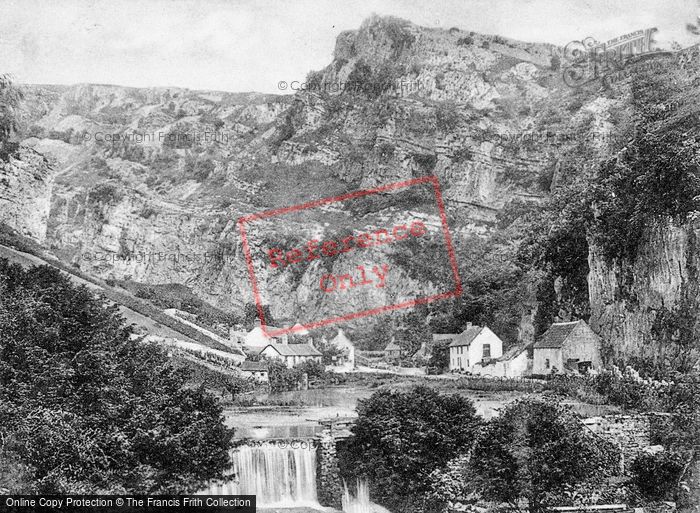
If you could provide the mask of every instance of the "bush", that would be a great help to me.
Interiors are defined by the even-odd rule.
[[[268,362],[269,380],[270,389],[276,392],[294,390],[298,389],[301,382],[302,372],[297,368],[289,368],[282,362],[276,359],[272,359]]]
[[[490,421],[474,447],[471,460],[466,469],[469,475],[466,486],[485,500],[515,505],[524,499],[528,501],[528,509],[534,513],[549,511],[549,506],[561,505],[570,486],[588,483],[592,487],[617,471],[619,460],[613,446],[599,438],[582,425],[576,415],[569,409],[557,403],[543,400],[526,398],[510,403],[497,418]]]
[[[426,495],[430,488],[430,475],[432,471],[444,467],[452,455],[466,452],[472,443],[480,423],[473,405],[469,399],[456,395],[442,395],[428,387],[418,386],[407,392],[397,392],[385,390],[376,392],[368,399],[358,402],[358,422],[352,429],[353,435],[339,451],[340,467],[347,482],[352,482],[356,479],[368,479],[373,500],[395,511],[412,512],[425,512],[430,505]]]
[[[437,162],[437,156],[434,154],[414,154],[412,157],[422,172],[426,175],[430,174],[434,169]]]
[[[376,152],[381,162],[386,163],[391,160],[395,153],[396,148],[392,143],[386,142],[379,144],[376,148]]]
[[[466,146],[454,151],[452,156],[452,160],[459,163],[469,161],[473,159],[474,154],[471,149]]]
[[[473,45],[474,41],[474,38],[470,36],[466,36],[466,37],[459,38],[457,41],[457,45],[462,46],[469,46]]]
[[[437,129],[443,132],[452,132],[458,127],[460,119],[456,104],[452,101],[446,101],[439,104],[438,105],[435,112]]]
[[[108,183],[99,183],[89,191],[88,196],[91,201],[104,204],[117,204],[123,197],[123,193],[116,185]]]
[[[435,375],[445,371],[449,368],[449,347],[450,341],[441,341],[433,344],[432,350],[428,364],[431,368],[436,370]]]
[[[684,458],[678,453],[667,451],[663,451],[655,454],[642,454],[633,461],[631,467],[632,481],[646,500],[653,501],[673,500],[675,491],[684,468]]]
[[[365,61],[359,61],[348,76],[345,91],[362,94],[369,99],[376,99],[380,97],[385,93],[395,91],[397,79],[401,77],[404,72],[404,68],[400,66],[384,63],[375,68],[370,67]]]
[[[301,374],[306,373],[309,379],[314,378],[320,378],[324,377],[325,373],[325,367],[323,363],[317,361],[311,360],[307,360],[298,365],[297,368]]]
[[[194,138],[193,134],[189,132],[189,127],[182,125],[176,125],[164,136],[163,145],[164,148],[177,149],[191,149],[194,144]]]

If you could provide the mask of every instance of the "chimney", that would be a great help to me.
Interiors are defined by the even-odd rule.
[[[467,322],[465,328],[466,329],[468,329],[472,327],[472,322]]]

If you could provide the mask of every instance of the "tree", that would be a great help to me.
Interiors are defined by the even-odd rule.
[[[244,310],[244,322],[245,326],[251,329],[259,318],[259,315],[256,304],[252,303],[246,303]],[[275,321],[271,313],[269,305],[263,305],[263,312],[266,324],[271,326],[275,325]]]
[[[444,467],[452,455],[467,451],[474,439],[479,423],[473,404],[469,399],[456,395],[442,395],[429,387],[420,386],[404,392],[384,390],[376,392],[369,398],[358,403],[358,422],[352,430],[353,434],[346,446],[340,449],[339,457],[346,481],[352,483],[356,479],[368,479],[372,499],[395,511],[428,511],[430,505],[426,500],[426,494],[430,488],[430,475],[433,470]]]
[[[431,338],[426,319],[428,311],[424,304],[419,306],[411,310],[407,313],[401,316],[398,322],[398,326],[395,331],[395,339],[405,355],[411,356],[420,348],[422,343],[427,341]]]
[[[433,345],[428,365],[438,369],[441,371],[448,369],[449,365],[449,349],[450,341],[439,341]]]
[[[289,368],[282,362],[277,359],[270,359],[268,363],[268,374],[270,387],[272,391],[283,391],[294,390],[298,388],[301,382],[302,372],[297,368]]]
[[[202,388],[187,387],[188,371],[174,366],[160,347],[131,339],[116,306],[108,306],[84,286],[76,287],[56,269],[45,266],[25,270],[0,258],[0,440],[11,441],[14,454],[28,469],[33,493],[188,493],[203,488],[211,479],[222,479],[229,465],[228,453],[233,430],[224,426],[221,405]]]
[[[299,364],[297,368],[301,374],[307,374],[308,378],[322,378],[325,374],[325,366],[323,363],[312,360],[307,360]]]
[[[391,341],[394,329],[393,324],[393,320],[391,316],[386,316],[377,319],[377,321],[368,331],[366,335],[358,337],[357,348],[361,350],[374,351],[382,351],[388,344]]]
[[[531,512],[536,513],[546,511],[549,506],[560,505],[564,493],[568,487],[586,482],[593,482],[614,472],[617,464],[613,456],[616,452],[614,447],[587,431],[568,408],[546,400],[528,398],[511,403],[498,417],[489,422],[477,442],[471,457],[468,470],[472,490],[478,492],[485,500],[508,504],[517,510],[520,500],[525,499]]]
[[[224,387],[227,392],[231,394],[231,401],[236,400],[235,399],[238,394],[248,392],[254,389],[255,384],[252,380],[239,377],[235,376],[227,376],[224,381]]]
[[[334,358],[339,356],[343,354],[343,350],[331,342],[324,342],[322,339],[317,345],[318,350],[322,353],[322,361],[324,365],[332,365],[334,362]]]
[[[0,74],[0,159],[6,159],[8,154],[13,151],[18,146],[10,142],[11,135],[18,129],[17,112],[23,96],[22,92],[13,85],[10,75],[6,74]]]

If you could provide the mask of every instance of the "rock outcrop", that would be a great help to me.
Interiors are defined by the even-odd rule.
[[[46,237],[52,191],[52,174],[47,160],[40,154],[30,148],[22,147],[17,154],[9,156],[7,161],[0,160],[0,221],[6,224],[20,233],[35,239],[40,242],[44,242]]]

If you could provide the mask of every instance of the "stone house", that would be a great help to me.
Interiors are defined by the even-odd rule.
[[[242,362],[240,367],[241,375],[245,378],[251,378],[259,382],[268,382],[269,380],[268,367],[266,363],[247,360]]]
[[[570,322],[555,323],[536,341],[533,347],[533,374],[568,373],[586,373],[590,370],[596,370],[601,367],[600,344],[600,337],[582,320]]]
[[[266,346],[260,351],[260,355],[272,359],[277,359],[283,361],[288,368],[292,368],[297,366],[306,361],[316,361],[322,364],[322,353],[310,344],[283,344],[271,343]]]
[[[532,361],[528,356],[530,347],[525,344],[517,344],[506,351],[498,358],[483,361],[478,363],[472,367],[472,373],[487,376],[513,378],[522,377],[530,373]]]
[[[252,347],[264,347],[271,343],[284,344],[288,344],[288,335],[284,334],[271,338],[263,331],[259,320],[256,320],[254,328],[246,334],[243,341],[244,345]],[[268,333],[279,330],[281,329],[268,325],[266,328]]]
[[[431,340],[422,342],[420,347],[414,354],[411,358],[418,359],[429,359],[432,355],[435,346],[443,342],[449,343],[459,335],[457,334],[433,334]]]
[[[487,327],[473,326],[468,322],[466,329],[461,333],[450,343],[449,348],[450,359],[449,366],[450,371],[465,371],[472,372],[477,363],[484,363],[493,359],[500,358],[503,353],[502,348],[503,344],[501,339],[496,335]]]
[[[391,359],[399,359],[402,354],[402,350],[400,346],[393,340],[386,346],[384,350],[384,354],[386,358]]]
[[[355,346],[345,334],[342,329],[339,329],[337,335],[329,342],[342,351],[342,354],[334,358],[334,365],[340,370],[344,370],[351,371],[355,369]]]

